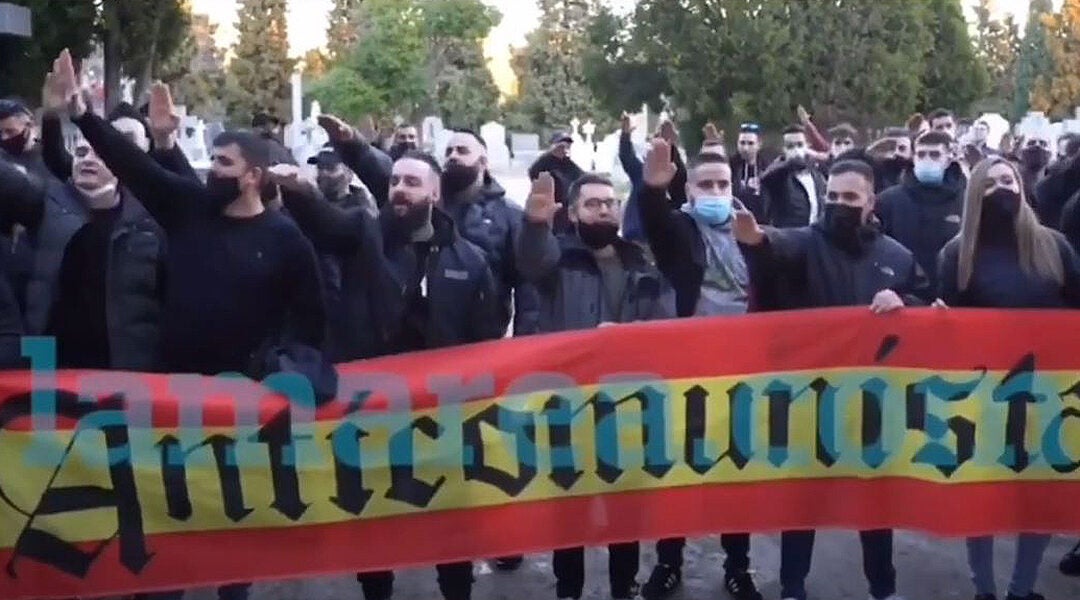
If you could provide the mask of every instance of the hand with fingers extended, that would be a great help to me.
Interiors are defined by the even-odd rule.
[[[805,126],[811,122],[811,118],[808,112],[803,105],[799,105],[796,112],[799,123]]]
[[[643,165],[643,180],[648,187],[666,190],[674,178],[677,172],[677,168],[671,157],[672,146],[662,138],[657,138],[652,141]]]
[[[180,118],[177,114],[170,89],[167,85],[159,81],[151,85],[148,112],[148,124],[155,148],[164,150],[172,148],[176,142],[176,137],[180,124]]]
[[[87,104],[80,90],[71,55],[69,49],[64,49],[53,63],[52,72],[46,76],[46,86],[48,90],[48,97],[44,99],[47,107],[54,107],[58,110],[66,109],[71,118],[80,118],[87,110]]]
[[[279,186],[283,189],[300,192],[304,191],[310,188],[310,182],[303,177],[299,166],[285,163],[281,163],[273,166],[268,169],[267,174],[272,183]]]
[[[670,146],[674,146],[678,145],[679,139],[679,135],[674,123],[670,120],[664,120],[659,127],[658,136],[668,143]]]
[[[533,184],[525,206],[525,214],[528,221],[532,223],[552,225],[555,215],[563,206],[555,200],[555,181],[549,172],[541,172]]]
[[[318,124],[326,131],[331,142],[347,142],[356,139],[356,133],[354,129],[341,119],[331,114],[323,114],[318,117]]]
[[[740,201],[736,200],[733,205],[734,209],[733,226],[732,230],[734,236],[739,243],[751,246],[758,246],[765,240],[765,232],[757,222],[755,217],[752,212],[745,207]]]
[[[718,129],[714,122],[708,122],[702,129],[705,145],[715,145],[723,142],[723,134]]]

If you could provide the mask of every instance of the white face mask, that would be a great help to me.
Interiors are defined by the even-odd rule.
[[[94,205],[113,199],[116,195],[117,187],[116,183],[109,183],[97,188],[90,189],[77,186],[76,187],[88,202],[89,204]]]
[[[807,150],[804,146],[803,148],[797,148],[789,149],[785,150],[785,155],[788,160],[804,160],[807,155]]]

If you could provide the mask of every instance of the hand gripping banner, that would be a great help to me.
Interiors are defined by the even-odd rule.
[[[62,598],[373,570],[576,546],[697,534],[822,527],[914,529],[947,536],[1011,532],[1080,532],[1080,354],[1077,350],[1080,312],[913,310],[881,317],[860,308],[649,323],[510,340],[342,365],[339,398],[316,409],[306,382],[285,375],[257,384],[241,378],[50,371],[37,363],[32,371],[0,374],[0,593],[2,599]]]

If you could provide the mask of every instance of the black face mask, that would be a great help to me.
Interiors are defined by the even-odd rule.
[[[1009,189],[998,189],[984,197],[981,213],[981,229],[995,233],[1001,233],[1007,235],[1015,230],[1015,220],[1020,209],[1021,195]]]
[[[389,150],[388,153],[392,160],[396,162],[402,156],[407,152],[411,150],[417,150],[418,148],[417,144],[410,142],[405,142],[392,145]]]
[[[441,179],[443,196],[444,201],[449,200],[475,183],[479,177],[480,169],[479,165],[469,166],[463,165],[455,162],[451,162],[446,165]]]
[[[908,169],[913,167],[913,162],[907,158],[898,156],[885,160],[883,164],[885,171],[891,175],[897,175]]]
[[[617,224],[606,222],[601,222],[589,224],[578,222],[577,229],[579,236],[584,244],[588,247],[594,250],[605,248],[613,244],[618,240],[619,228]]]
[[[853,253],[860,253],[862,248],[861,235],[863,227],[862,216],[862,208],[850,206],[838,203],[826,203],[823,210],[822,223],[825,232],[830,241],[846,251]]]
[[[1049,151],[1036,146],[1024,148],[1021,152],[1021,162],[1028,168],[1034,171],[1040,170],[1046,167],[1049,162],[1050,156]]]
[[[219,176],[212,172],[207,176],[206,187],[209,198],[215,212],[220,212],[228,205],[239,198],[240,194],[239,182],[237,177],[227,177]]]
[[[24,153],[29,137],[29,130],[25,130],[21,133],[13,137],[4,140],[0,140],[0,148],[9,155],[13,157],[19,156]]]

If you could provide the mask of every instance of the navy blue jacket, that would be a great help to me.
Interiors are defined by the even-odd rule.
[[[900,184],[883,191],[876,202],[876,212],[881,224],[881,231],[911,251],[919,265],[931,280],[923,300],[928,303],[932,302],[937,288],[937,260],[942,247],[959,233],[963,208],[966,180],[958,165],[954,164],[947,169],[944,183],[939,186],[922,185],[910,172],[904,175]]]

